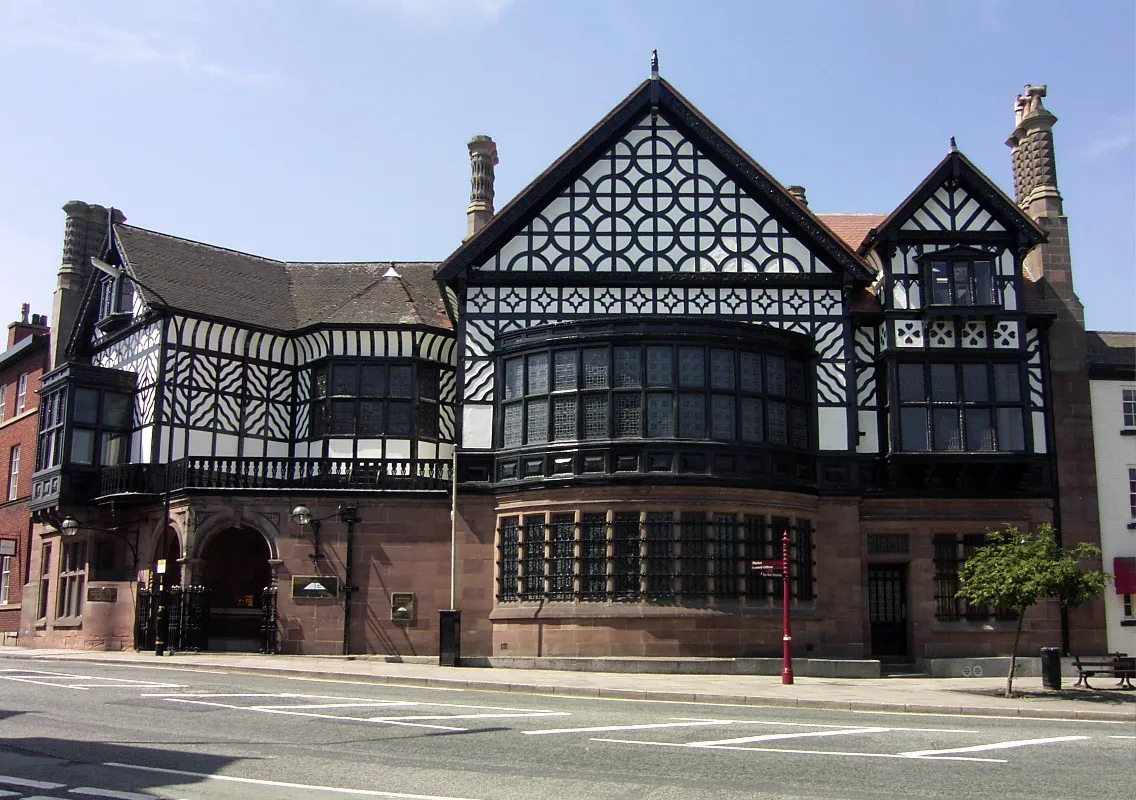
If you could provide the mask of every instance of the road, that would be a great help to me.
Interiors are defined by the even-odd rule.
[[[660,798],[995,798],[1002,800],[1122,795],[1136,772],[1136,724],[838,711],[574,698],[211,672],[166,667],[0,660],[0,798],[113,798],[117,800],[261,798],[426,798],[433,800]]]

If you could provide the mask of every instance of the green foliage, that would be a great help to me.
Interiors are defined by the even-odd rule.
[[[988,545],[976,549],[964,564],[960,574],[963,586],[958,595],[972,603],[989,605],[1022,613],[1040,600],[1051,598],[1060,600],[1063,606],[1071,608],[1083,603],[1102,591],[1107,577],[1102,570],[1085,570],[1078,561],[1100,557],[1100,549],[1091,544],[1082,542],[1072,549],[1062,548],[1057,544],[1051,524],[1045,523],[1031,533],[1006,524],[1000,531],[988,533]]]

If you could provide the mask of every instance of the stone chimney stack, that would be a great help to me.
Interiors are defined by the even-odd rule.
[[[470,203],[467,210],[467,233],[465,239],[469,239],[488,223],[494,213],[493,201],[494,197],[494,167],[498,162],[496,146],[490,136],[478,135],[472,138],[468,144],[471,163],[471,190]]]
[[[62,262],[58,272],[57,287],[54,297],[52,317],[53,324],[52,367],[62,362],[67,342],[71,335],[87,283],[93,269],[90,263],[91,256],[99,256],[107,236],[108,209],[102,206],[76,201],[71,201],[63,206],[66,216]],[[124,222],[126,217],[119,210],[111,209],[115,225]]]
[[[47,321],[44,315],[33,314],[29,321],[30,304],[24,303],[21,307],[21,318],[9,324],[8,331],[7,347],[9,348],[26,338],[35,334],[44,334],[48,333]]]
[[[791,185],[786,187],[788,193],[803,205],[807,207],[808,203],[806,196],[806,192],[805,187],[798,185]]]

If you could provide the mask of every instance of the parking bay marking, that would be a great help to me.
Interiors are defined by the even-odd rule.
[[[181,684],[126,679],[35,670],[10,668],[1,670],[0,679],[59,688],[86,690],[93,688],[184,688]],[[78,681],[82,683],[66,682],[68,681]],[[59,678],[64,682],[56,682]]]
[[[947,754],[1017,748],[1027,746],[1064,742],[1089,740],[1090,736],[1076,735],[1050,738],[1007,741],[967,747],[936,750],[914,751],[902,753],[899,755],[915,758],[934,758],[942,754]]]

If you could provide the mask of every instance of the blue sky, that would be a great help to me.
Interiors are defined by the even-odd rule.
[[[782,183],[806,185],[811,208],[820,212],[890,212],[946,154],[950,138],[997,183],[1012,194],[1009,148],[1014,95],[1027,83],[1048,85],[1047,107],[1056,114],[1057,173],[1070,223],[1076,286],[1092,329],[1136,329],[1136,52],[1136,4],[1123,0],[1078,3],[998,0],[835,2],[548,0],[122,0],[111,3],[52,0],[0,0],[0,236],[3,240],[1,323],[17,318],[21,301],[48,314],[61,250],[64,202],[74,199],[122,208],[133,225],[285,260],[441,260],[464,236],[469,185],[466,143],[472,134],[490,134],[498,143],[497,208],[503,205],[648,75],[650,49],[659,48],[662,75]]]

